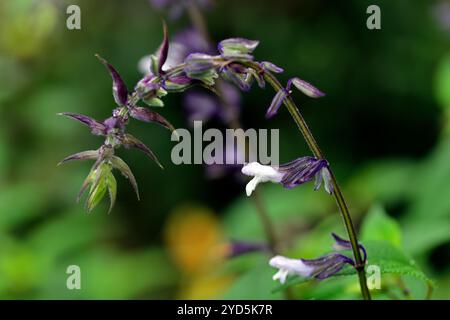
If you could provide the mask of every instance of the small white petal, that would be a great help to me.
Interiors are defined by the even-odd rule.
[[[273,279],[274,281],[279,280],[281,284],[284,284],[289,273],[288,270],[280,269],[277,273],[273,275]]]
[[[243,174],[250,176],[254,176],[254,178],[247,184],[246,189],[247,196],[250,196],[253,191],[260,182],[265,182],[270,181],[275,183],[279,183],[282,180],[283,174],[273,167],[265,165],[262,165],[257,162],[253,162],[245,165],[241,170]]]
[[[247,196],[250,196],[255,189],[259,182],[260,182],[260,178],[259,177],[255,177],[247,183],[246,188],[246,192]]]

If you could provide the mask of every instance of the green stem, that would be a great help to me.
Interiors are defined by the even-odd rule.
[[[357,272],[359,279],[362,296],[366,300],[370,300],[371,298],[367,283],[364,265],[359,247],[355,230],[349,210],[341,190],[330,167],[329,169],[334,190],[333,194],[342,216],[351,244],[354,257],[356,264],[355,268]],[[316,158],[323,159],[324,156],[317,143],[312,133],[304,119],[300,113],[295,103],[289,95],[284,101],[284,103],[294,120],[312,152]],[[277,92],[284,89],[280,82],[271,73],[264,70],[255,62],[245,62],[244,64],[263,74],[265,79]]]
[[[274,255],[278,253],[278,243],[274,227],[259,193],[255,190],[252,198],[255,204],[257,211],[265,232],[269,247],[270,251]]]

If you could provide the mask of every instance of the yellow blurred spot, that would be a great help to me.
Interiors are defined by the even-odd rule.
[[[219,260],[220,256],[221,250],[217,251],[222,242],[222,234],[219,222],[213,212],[206,208],[194,206],[186,206],[176,209],[169,219],[165,232],[165,237],[168,249],[175,262],[184,273],[189,274],[201,273],[213,269]]]

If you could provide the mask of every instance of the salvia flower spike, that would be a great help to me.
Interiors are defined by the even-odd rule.
[[[315,179],[315,190],[318,190],[323,180],[325,192],[332,194],[333,190],[328,167],[330,166],[325,159],[318,159],[314,157],[301,157],[290,162],[279,166],[274,166],[262,165],[257,162],[253,162],[245,165],[242,169],[242,173],[249,176],[253,176],[253,179],[247,184],[246,189],[247,196],[250,196],[259,183],[270,181],[270,182],[279,183],[288,190]]]

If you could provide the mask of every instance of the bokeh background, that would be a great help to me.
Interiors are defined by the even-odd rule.
[[[276,271],[268,266],[268,254],[254,253],[234,259],[228,257],[232,240],[264,242],[265,238],[253,201],[245,197],[243,180],[231,173],[212,180],[203,165],[173,165],[170,160],[171,143],[169,132],[155,125],[132,122],[128,130],[141,139],[157,154],[165,166],[164,171],[136,150],[120,150],[119,154],[132,168],[141,190],[141,201],[137,201],[126,179],[118,178],[118,201],[111,214],[107,214],[107,200],[91,214],[84,213],[83,205],[75,202],[77,191],[92,164],[79,162],[56,168],[59,160],[72,153],[97,147],[103,142],[78,123],[56,116],[58,112],[68,111],[86,114],[99,119],[107,118],[114,106],[110,78],[93,54],[99,53],[116,67],[131,88],[142,76],[138,69],[138,60],[155,51],[160,43],[162,19],[167,21],[171,36],[192,25],[181,1],[102,1],[0,0],[0,299],[131,299],[197,298],[272,299],[284,298],[270,277]],[[332,165],[347,197],[357,226],[361,226],[368,215],[382,216],[395,226],[398,243],[436,283],[433,298],[450,299],[450,1],[370,1],[362,0],[342,1],[308,0],[286,1],[197,1],[214,41],[237,36],[260,40],[255,59],[272,61],[286,70],[279,78],[284,81],[293,76],[301,76],[328,94],[324,99],[312,100],[296,94],[295,98]],[[323,192],[313,192],[310,184],[291,190],[268,184],[261,187],[262,199],[289,256],[311,258],[326,252],[331,243],[330,231],[345,234],[333,200]],[[280,160],[284,162],[309,153],[287,112],[283,110],[270,122],[263,117],[274,93],[268,88],[262,91],[255,86],[251,91],[242,95],[240,122],[247,128],[280,128]],[[341,277],[295,286],[296,298],[336,299],[359,298],[356,277]],[[381,299],[400,295],[398,289],[407,286],[413,298],[422,299],[427,289],[423,283],[405,275],[401,282],[396,275],[383,277],[383,288],[374,296]],[[182,94],[167,97],[161,113],[177,127],[188,127]],[[366,8],[371,4],[379,4],[382,15],[382,30],[371,31],[366,28]],[[81,30],[67,30],[66,9],[70,3],[81,7]],[[68,290],[66,268],[73,263],[81,268],[81,290]]]

